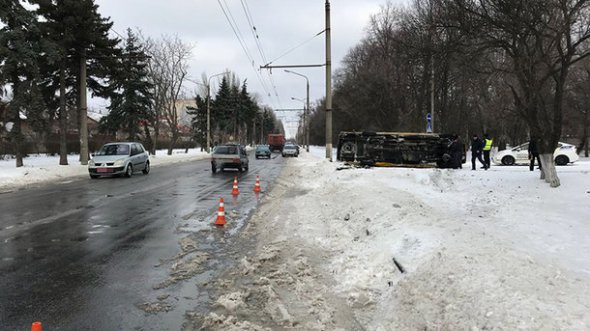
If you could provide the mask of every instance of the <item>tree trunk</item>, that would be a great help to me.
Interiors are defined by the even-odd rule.
[[[86,49],[82,49],[80,55],[80,89],[79,93],[80,107],[80,159],[81,165],[87,165],[89,157],[88,140],[87,112],[87,104],[86,95],[87,91],[86,84]]]
[[[59,114],[60,132],[60,158],[59,165],[68,165],[67,154],[67,121],[66,98],[66,94],[65,71],[65,57],[60,64],[60,110]]]
[[[145,137],[146,137],[146,147],[149,152],[153,154],[152,152],[153,148],[153,143],[149,129],[149,127],[146,120],[146,122],[143,125]]]
[[[555,164],[553,160],[553,153],[549,154],[540,154],[541,166],[541,177],[539,177],[549,183],[551,187],[556,187],[560,186],[560,181],[557,175]]]
[[[157,145],[158,140],[159,136],[159,113],[157,113],[156,118],[156,120],[154,124],[154,135],[152,148],[151,153],[152,155],[156,155]]]
[[[178,133],[173,130],[171,140],[168,148],[167,155],[172,155],[172,152],[175,146],[178,139]]]
[[[15,110],[16,116],[14,120],[13,132],[15,152],[16,162],[16,167],[23,167],[23,139],[21,127],[20,111],[17,107]]]
[[[589,157],[589,147],[590,143],[589,139],[590,123],[590,111],[586,110],[585,112],[584,131],[585,157]]]

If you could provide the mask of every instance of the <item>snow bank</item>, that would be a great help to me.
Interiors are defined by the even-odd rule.
[[[245,320],[265,327],[302,329],[433,330],[589,330],[590,326],[590,263],[586,256],[590,248],[590,161],[586,159],[569,166],[557,168],[563,185],[555,190],[539,179],[538,171],[530,172],[527,167],[493,167],[487,171],[424,169],[384,168],[336,170],[342,163],[324,161],[323,149],[314,149],[309,153],[302,153],[299,158],[287,160],[285,172],[250,224],[248,232],[259,237],[258,250],[242,262],[243,268],[236,275],[251,294],[242,304],[241,311],[236,317],[232,311],[225,311],[227,320]]]

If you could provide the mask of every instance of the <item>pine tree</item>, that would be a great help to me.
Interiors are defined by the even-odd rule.
[[[253,124],[256,119],[258,115],[259,108],[257,104],[252,98],[249,93],[247,89],[247,84],[245,80],[242,85],[239,97],[239,121],[242,127],[246,125],[247,131],[251,133],[244,138],[248,141],[247,136],[251,136],[253,141],[255,136],[255,132],[250,132]]]
[[[117,63],[120,51],[117,47],[119,40],[108,35],[113,25],[109,18],[103,18],[98,12],[98,7],[93,0],[31,0],[40,7],[38,11],[47,21],[49,27],[46,31],[48,40],[56,41],[62,57],[58,62],[62,67],[55,70],[65,74],[65,83],[70,89],[70,94],[77,94],[78,116],[78,126],[81,144],[80,149],[80,159],[82,164],[87,164],[88,158],[88,139],[86,99],[87,88],[91,90],[94,96],[108,97],[109,89],[104,83],[112,74],[113,68],[117,68]],[[54,75],[54,80],[46,85],[47,90],[44,94],[51,97],[60,89],[59,79],[60,75]],[[63,60],[68,64],[63,68]]]
[[[153,119],[152,109],[152,84],[148,81],[147,62],[148,58],[141,46],[138,39],[129,28],[126,44],[118,63],[117,69],[109,81],[108,94],[112,104],[107,108],[111,111],[101,122],[102,127],[108,131],[115,132],[122,129],[127,132],[129,141],[137,141],[141,124]]]
[[[223,76],[221,83],[220,83],[218,92],[216,94],[215,99],[211,103],[211,107],[212,127],[221,132],[225,134],[230,130],[232,117],[231,116],[232,99],[230,86],[227,77]]]
[[[42,58],[41,64],[42,86],[44,98],[49,110],[50,119],[58,115],[60,134],[59,165],[68,165],[67,157],[68,105],[72,103],[67,101],[76,97],[72,95],[75,90],[75,72],[77,67],[72,58],[75,39],[73,33],[71,22],[72,8],[70,2],[46,0],[35,0],[38,5],[37,13],[46,19],[39,23],[47,51],[46,56]],[[59,112],[53,111],[59,109]]]
[[[8,104],[9,114],[7,119],[13,123],[12,129],[10,130],[9,137],[14,146],[17,167],[23,166],[23,143],[24,139],[21,130],[21,118],[26,117],[33,127],[38,126],[43,117],[44,106],[39,87],[39,58],[42,53],[40,35],[35,14],[24,8],[19,0],[3,0],[0,4],[0,21],[3,25],[0,31],[0,80],[0,85],[8,84],[12,92],[12,98]]]
[[[198,94],[195,99],[197,107],[195,108],[191,108],[186,112],[192,116],[191,121],[191,125],[193,133],[193,137],[196,143],[200,145],[201,151],[203,151],[205,147],[207,142],[206,138],[207,132],[207,100],[202,98]]]

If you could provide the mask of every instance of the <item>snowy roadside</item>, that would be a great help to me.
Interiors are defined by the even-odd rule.
[[[83,166],[79,164],[79,154],[68,155],[68,166],[59,166],[59,156],[35,155],[30,156],[24,159],[24,166],[16,169],[14,160],[0,160],[0,193],[36,184],[49,182],[68,181],[77,178],[88,176],[87,166]],[[158,150],[156,155],[150,155],[151,165],[152,167],[160,165],[191,161],[207,158],[209,154],[200,151],[200,149],[190,149],[186,154],[184,149],[174,149],[172,155],[166,155],[166,150]]]
[[[288,161],[281,179],[253,217],[245,233],[258,239],[256,253],[242,257],[240,269],[231,272],[223,282],[214,312],[202,318],[203,329],[226,330],[261,330],[283,328],[306,330],[485,330],[589,330],[590,324],[590,261],[586,258],[590,247],[590,161],[584,160],[571,166],[557,168],[563,186],[553,190],[538,178],[538,172],[529,172],[527,167],[493,167],[488,171],[388,168],[336,170],[341,164],[321,160],[323,150],[316,149]]]

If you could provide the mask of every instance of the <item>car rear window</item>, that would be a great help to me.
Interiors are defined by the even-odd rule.
[[[284,146],[285,149],[296,149],[295,146],[289,146],[291,145],[287,146]]]
[[[219,146],[215,148],[214,153],[215,154],[237,154],[237,147],[235,146]]]

